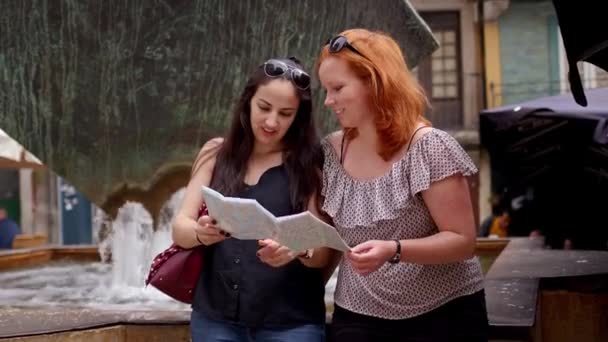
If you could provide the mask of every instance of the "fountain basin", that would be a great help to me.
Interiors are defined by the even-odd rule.
[[[0,320],[0,338],[6,338],[10,341],[72,341],[77,340],[98,341],[188,341],[190,309],[188,305],[173,300],[153,288],[135,288],[113,287],[111,283],[111,264],[101,262],[97,246],[79,246],[71,247],[46,246],[41,247],[0,252]]]
[[[147,311],[105,310],[81,308],[68,309],[64,308],[27,309],[21,308],[13,308],[0,311],[0,340],[13,342],[62,341],[176,341],[189,341],[190,336],[189,327],[190,311]]]
[[[59,246],[48,245],[44,246],[31,248],[24,248],[4,251],[0,250],[0,272],[10,270],[47,264],[49,261],[65,260],[83,262],[90,262],[101,261],[99,254],[98,247],[95,245],[71,246]]]
[[[0,293],[12,288],[10,296],[0,295],[0,338],[6,338],[10,341],[63,341],[86,340],[90,342],[98,340],[133,341],[188,341],[190,309],[188,305],[177,302],[152,288],[140,289],[125,292],[124,288],[113,290],[111,284],[111,265],[100,261],[98,246],[46,246],[42,247],[0,252]],[[478,239],[476,250],[485,272],[508,243],[508,239]],[[326,298],[328,317],[333,310],[333,291],[336,277],[332,277],[326,289]],[[59,278],[53,280],[47,276]]]

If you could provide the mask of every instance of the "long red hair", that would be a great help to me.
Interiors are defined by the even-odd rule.
[[[376,111],[375,123],[380,144],[379,155],[385,160],[389,160],[409,141],[417,123],[421,121],[430,126],[430,123],[423,115],[428,105],[428,101],[422,88],[414,76],[409,70],[401,50],[396,41],[386,34],[381,32],[374,32],[364,29],[350,29],[341,33],[364,57],[345,48],[337,53],[329,53],[329,45],[324,46],[321,51],[316,66],[317,75],[321,64],[330,55],[346,61],[355,74],[368,84],[370,91],[370,100],[373,107]],[[356,131],[352,130],[345,133],[349,139],[356,136]]]

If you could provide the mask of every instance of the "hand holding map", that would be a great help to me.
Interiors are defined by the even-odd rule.
[[[350,249],[334,228],[313,215],[309,211],[277,218],[255,200],[231,197],[225,197],[218,192],[207,187],[202,187],[203,198],[211,216],[218,221],[218,225],[225,231],[230,233],[236,239],[254,239],[259,240],[268,238],[276,241],[292,250],[297,251],[326,246],[341,251],[346,251]]]

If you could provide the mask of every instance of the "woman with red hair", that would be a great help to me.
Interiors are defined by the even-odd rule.
[[[353,28],[335,36],[322,48],[316,68],[322,86],[326,91],[325,105],[335,113],[342,129],[324,138],[325,163],[323,169],[323,210],[332,217],[336,228],[352,248],[340,262],[331,332],[334,341],[487,341],[487,317],[480,264],[474,256],[476,229],[466,176],[477,173],[476,167],[457,141],[445,132],[432,127],[423,115],[428,103],[422,89],[408,68],[398,44],[386,34]]]

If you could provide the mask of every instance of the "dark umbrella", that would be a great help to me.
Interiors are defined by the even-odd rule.
[[[586,174],[585,179],[595,174],[604,186],[608,186],[608,87],[588,90],[589,105],[585,107],[578,106],[569,94],[545,97],[521,103],[485,110],[480,115],[480,136],[482,144],[490,153],[493,166],[503,176],[503,181],[497,180],[495,190],[499,190],[503,182],[519,185],[525,187],[545,178],[547,173],[575,168]]]
[[[605,1],[584,1],[562,0],[553,0],[569,65],[569,80],[572,93],[577,103],[583,106],[587,106],[587,101],[576,64],[581,61],[588,62],[608,71],[608,30],[605,23]]]
[[[516,235],[525,235],[532,229],[542,229],[557,247],[565,237],[574,238],[577,248],[605,249],[608,236],[605,221],[605,205],[608,192],[608,87],[587,90],[588,107],[580,107],[569,94],[541,98],[517,104],[485,110],[480,114],[480,132],[481,142],[490,154],[493,193],[499,194],[509,203],[516,203],[509,232]]]

